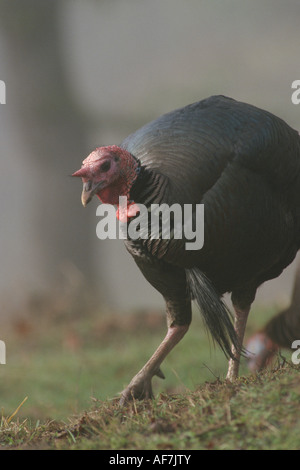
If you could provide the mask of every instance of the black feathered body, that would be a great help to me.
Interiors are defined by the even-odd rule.
[[[135,202],[149,205],[155,203],[204,204],[204,247],[197,251],[185,249],[185,240],[126,240],[127,248],[148,280],[163,294],[167,301],[178,304],[176,321],[187,322],[190,315],[186,294],[187,284],[186,270],[203,275],[213,287],[218,296],[231,291],[238,305],[248,304],[253,301],[257,287],[264,281],[278,276],[294,258],[300,246],[300,140],[298,132],[289,127],[284,121],[268,112],[223,96],[215,96],[164,115],[143,127],[125,139],[120,146],[132,154],[141,163],[141,172],[131,191],[131,197]]]

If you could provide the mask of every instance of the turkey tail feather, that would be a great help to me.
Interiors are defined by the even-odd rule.
[[[231,348],[232,344],[239,350],[241,350],[232,321],[232,314],[220,297],[210,280],[197,268],[192,268],[190,269],[186,269],[186,278],[189,291],[192,299],[196,300],[199,307],[206,326],[211,334],[213,339],[218,343],[227,358],[230,357],[234,359]]]

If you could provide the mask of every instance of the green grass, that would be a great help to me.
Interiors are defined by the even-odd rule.
[[[66,449],[147,450],[193,450],[210,449],[225,450],[229,449],[268,450],[300,449],[300,426],[299,413],[300,391],[300,370],[287,365],[280,369],[261,374],[255,377],[241,378],[231,385],[218,381],[201,385],[193,391],[186,391],[176,394],[161,393],[153,401],[133,402],[120,409],[117,400],[95,401],[94,409],[71,418],[67,423],[52,421],[44,424],[34,423],[29,420],[13,420],[7,423],[3,420],[0,426],[0,442],[4,448]]]
[[[12,335],[5,339],[7,350],[7,364],[0,366],[1,408],[11,413],[25,396],[29,396],[25,407],[21,409],[19,415],[39,419],[66,419],[71,413],[78,413],[92,405],[91,397],[103,400],[117,396],[152,354],[166,333],[165,317],[157,314],[154,327],[143,326],[142,317],[131,318],[126,325],[126,317],[118,324],[117,318],[92,319],[70,319],[57,324],[38,325],[24,335]],[[192,389],[206,380],[214,380],[225,376],[227,363],[222,353],[211,344],[198,314],[194,319],[189,332],[167,358],[162,367],[167,380],[154,378],[153,382],[155,393]]]
[[[164,317],[156,314],[125,317],[106,317],[74,318],[70,316],[55,321],[31,322],[6,333],[7,365],[0,365],[0,381],[2,418],[0,424],[0,444],[1,448],[125,449],[300,449],[300,369],[289,363],[288,352],[286,366],[254,376],[247,375],[246,366],[242,365],[241,376],[234,384],[226,384],[224,380],[227,364],[222,354],[210,344],[198,315],[196,313],[190,331],[164,362],[162,369],[167,380],[154,379],[155,401],[135,402],[121,409],[118,404],[118,394],[153,352],[165,334]],[[263,324],[275,311],[271,309],[267,312],[257,311],[249,323],[249,332],[254,331],[259,323]],[[17,409],[26,396],[26,401]]]

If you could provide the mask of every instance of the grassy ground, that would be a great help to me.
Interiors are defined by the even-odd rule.
[[[244,364],[241,377],[233,384],[225,384],[226,360],[209,342],[198,315],[195,313],[192,327],[186,336],[165,361],[162,368],[167,380],[154,380],[155,400],[150,402],[136,402],[119,409],[117,396],[158,345],[165,332],[164,315],[153,313],[120,317],[114,316],[92,316],[88,318],[67,316],[53,320],[48,318],[39,321],[21,320],[6,332],[7,364],[0,366],[0,390],[2,414],[0,425],[0,445],[4,448],[101,449],[300,449],[300,369],[291,364],[289,354],[285,365],[254,377],[248,375]],[[249,333],[275,312],[271,310],[264,313],[257,311],[249,325]]]

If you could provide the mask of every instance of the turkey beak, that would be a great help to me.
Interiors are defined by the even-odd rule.
[[[81,197],[81,201],[83,206],[86,207],[86,206],[92,199],[94,195],[100,188],[102,184],[103,183],[99,183],[93,184],[92,181],[88,181],[84,183],[83,184],[83,189]]]
[[[91,189],[92,185],[91,181],[87,181],[89,182],[83,183],[83,188],[81,198],[82,205],[85,207],[91,200],[93,196],[92,191]]]
[[[91,200],[96,193],[100,190],[105,183],[104,181],[96,182],[96,183],[92,180],[87,180],[88,178],[88,174],[86,169],[82,167],[82,168],[77,171],[70,176],[74,177],[78,177],[82,178],[83,184],[83,188],[81,198],[82,205],[85,207]],[[84,182],[84,179],[88,181]]]

